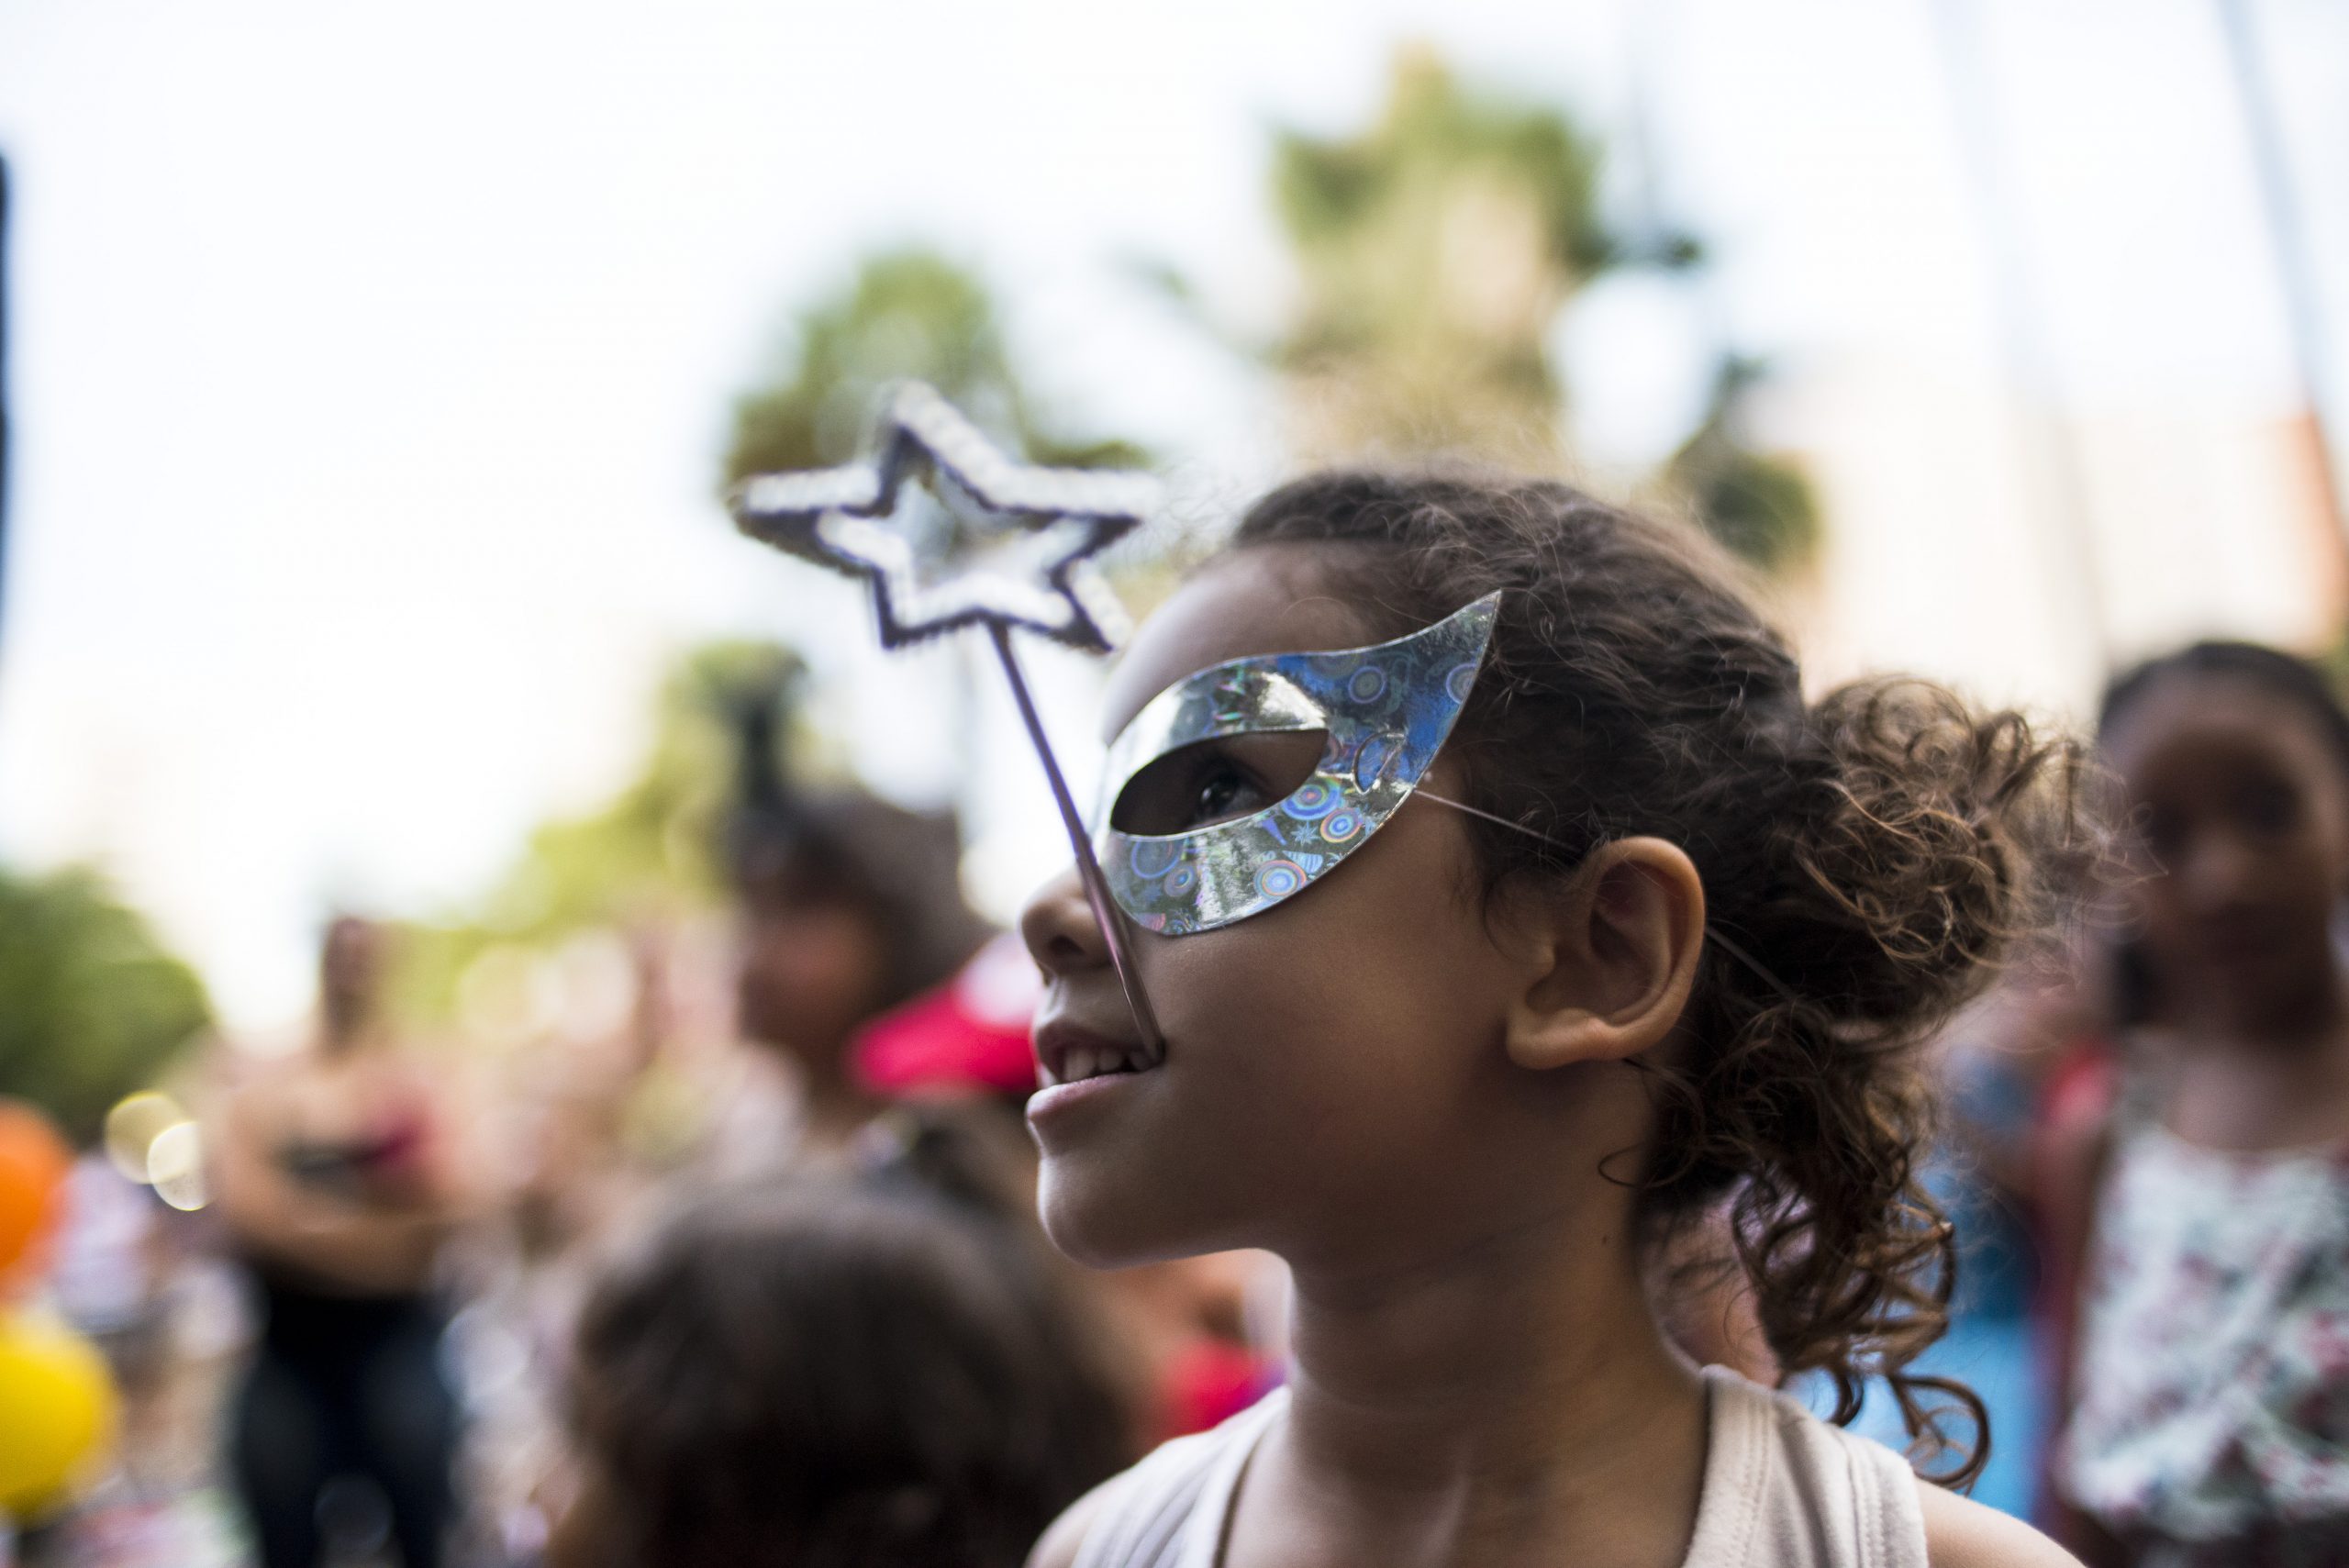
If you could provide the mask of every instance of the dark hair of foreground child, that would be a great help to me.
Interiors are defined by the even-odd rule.
[[[599,1282],[577,1329],[573,1420],[584,1463],[580,1501],[559,1531],[552,1559],[562,1568],[849,1568],[885,1563],[1012,1568],[1056,1512],[1128,1458],[1125,1413],[1085,1352],[1085,1329],[1014,1233],[974,1207],[909,1183],[812,1182],[748,1185],[692,1199]]]

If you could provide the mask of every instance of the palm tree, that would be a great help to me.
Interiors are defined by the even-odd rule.
[[[1274,201],[1299,275],[1299,299],[1285,329],[1265,342],[1219,326],[1183,275],[1162,262],[1142,263],[1141,277],[1228,345],[1275,372],[1286,386],[1296,453],[1308,462],[1461,455],[1541,473],[1566,463],[1562,420],[1568,391],[1548,349],[1552,328],[1576,292],[1615,268],[1692,269],[1704,256],[1696,239],[1653,217],[1620,229],[1601,217],[1598,187],[1604,150],[1597,136],[1564,114],[1463,85],[1429,50],[1409,48],[1397,56],[1386,105],[1367,131],[1330,139],[1282,131],[1275,145]],[[1656,478],[1672,500],[1689,508],[1731,549],[1770,570],[1789,567],[1808,550],[1820,528],[1809,484],[1797,467],[1749,447],[1746,411],[1762,374],[1757,361],[1724,353],[1705,417]]]
[[[1564,114],[1464,88],[1430,50],[1415,47],[1398,56],[1387,101],[1377,122],[1363,134],[1324,140],[1291,130],[1278,135],[1274,167],[1275,203],[1299,270],[1302,296],[1292,325],[1265,355],[1287,381],[1301,454],[1312,459],[1449,452],[1486,455],[1526,466],[1554,467],[1563,456],[1559,421],[1564,393],[1546,340],[1569,297],[1600,272],[1628,263],[1687,264],[1697,250],[1684,237],[1635,245],[1606,225],[1599,213],[1600,142]]]
[[[1807,475],[1788,459],[1757,450],[1746,427],[1751,395],[1766,373],[1760,361],[1729,353],[1719,361],[1705,417],[1666,463],[1661,476],[1664,488],[1693,512],[1713,536],[1733,552],[1766,571],[1783,572],[1800,564],[1817,544],[1820,529],[1815,495]]]
[[[845,287],[798,315],[770,379],[737,400],[722,479],[725,487],[749,474],[837,464],[854,455],[884,385],[905,377],[929,382],[981,425],[1036,462],[1079,467],[1140,464],[1146,455],[1130,441],[1074,438],[1042,417],[1010,361],[995,305],[978,276],[932,250],[916,247],[884,251],[863,260]]]

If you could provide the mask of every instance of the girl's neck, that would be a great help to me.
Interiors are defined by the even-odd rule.
[[[2183,1034],[2234,1052],[2297,1054],[2321,1046],[2349,1032],[2349,977],[2335,942],[2328,935],[2285,973],[2255,982],[2210,980],[2199,985],[2189,983],[2176,999],[2175,1024]]]
[[[2177,1049],[2171,1069],[2166,1120],[2176,1132],[2192,1141],[2237,1150],[2276,1149],[2327,1141],[2349,1133],[2349,986],[2336,965],[2291,1006],[2275,1008],[2265,1018],[2212,1022],[2196,1032],[2193,1049]]]
[[[1297,1560],[1504,1563],[1519,1560],[1677,1564],[1685,1551],[1703,1473],[1705,1401],[1699,1378],[1666,1343],[1645,1301],[1620,1215],[1611,1226],[1551,1218],[1414,1264],[1345,1275],[1300,1271],[1297,1282],[1292,1415],[1265,1458],[1266,1486],[1284,1501],[1301,1502],[1313,1543],[1297,1542],[1289,1526],[1270,1526],[1306,1549]]]

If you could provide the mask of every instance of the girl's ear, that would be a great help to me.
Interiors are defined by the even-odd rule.
[[[1681,848],[1663,839],[1638,837],[1609,843],[1592,853],[1566,892],[1526,904],[1516,912],[1516,931],[1526,963],[1525,983],[1508,1008],[1505,1047],[1517,1065],[1538,1069],[1632,1057],[1664,1041],[1687,1006],[1702,947],[1706,913],[1702,880]]]

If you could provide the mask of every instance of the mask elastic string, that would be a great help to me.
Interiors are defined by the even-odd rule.
[[[1705,939],[1770,987],[1790,1005],[1803,1006],[1803,998],[1742,947],[1720,932],[1709,921],[1704,932]],[[1548,834],[1423,787],[1413,792],[1419,796],[1563,850],[1568,847]]]

